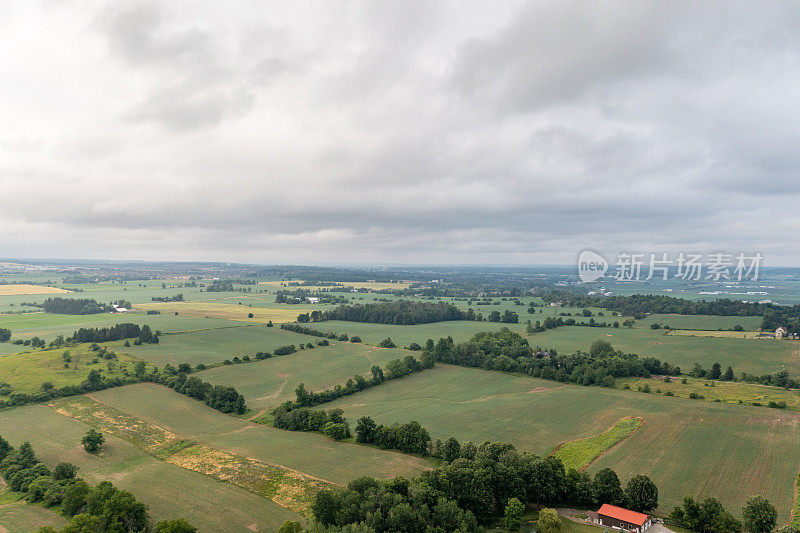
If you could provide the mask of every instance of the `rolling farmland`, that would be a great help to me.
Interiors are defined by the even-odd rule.
[[[546,455],[562,442],[596,436],[625,416],[643,417],[645,425],[593,462],[588,471],[594,472],[606,466],[614,468],[623,479],[644,472],[659,486],[661,512],[667,512],[686,494],[697,496],[715,495],[728,508],[739,509],[751,494],[762,493],[779,507],[781,520],[788,520],[800,458],[797,436],[800,425],[800,415],[781,410],[695,401],[592,387],[582,387],[510,374],[457,367],[442,366],[329,404],[343,409],[351,422],[366,414],[383,424],[416,420],[429,429],[434,438],[455,437],[463,441],[491,440],[512,442],[520,449]]]
[[[214,384],[235,386],[245,397],[249,408],[257,410],[267,407],[274,407],[286,400],[292,400],[296,397],[294,391],[298,384],[304,383],[307,389],[318,391],[325,388],[331,388],[344,383],[355,374],[370,375],[370,369],[375,363],[383,367],[388,360],[405,357],[409,352],[398,349],[382,349],[355,343],[333,341],[331,346],[303,350],[287,356],[276,357],[246,364],[221,366],[198,373],[197,376]],[[312,337],[302,336],[307,339],[316,339]]]
[[[576,350],[587,350],[592,341],[600,339],[608,341],[617,349],[644,357],[656,357],[681,367],[687,373],[697,361],[705,368],[710,368],[714,362],[719,362],[723,367],[732,366],[737,375],[743,371],[758,375],[776,372],[785,369],[793,376],[800,376],[800,342],[749,338],[745,339],[672,335],[667,335],[664,331],[641,328],[595,328],[575,326],[565,326],[527,336],[530,345],[556,349],[563,353],[570,353]]]

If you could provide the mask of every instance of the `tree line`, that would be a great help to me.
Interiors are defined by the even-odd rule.
[[[643,316],[650,314],[716,315],[721,316],[763,316],[767,310],[779,308],[776,304],[748,302],[724,298],[707,301],[703,300],[693,300],[663,295],[638,294],[622,296],[581,295],[565,291],[551,291],[541,296],[546,303],[559,302],[570,307],[599,307],[620,313],[627,316]]]
[[[157,296],[150,299],[154,302],[184,302],[184,295],[181,293],[179,293],[171,297],[167,296],[163,297]]]
[[[96,328],[81,328],[75,331],[72,336],[67,339],[67,342],[76,342],[81,343],[92,342],[96,343],[136,338],[142,343],[159,343],[159,332],[153,332],[149,325],[140,326],[133,323],[121,323],[110,327]]]
[[[296,289],[294,290],[280,290],[276,292],[275,303],[296,304],[304,303],[308,297],[315,297],[319,299],[319,303],[330,304],[346,304],[350,301],[348,298],[331,292],[311,291],[307,289]]]
[[[340,334],[329,331],[325,332],[301,325],[298,323],[282,323],[279,328],[302,334],[318,337],[324,337],[333,340],[338,340],[344,342],[349,341],[355,343],[363,342],[359,335],[350,337],[347,333]]]
[[[621,377],[649,377],[653,374],[666,375],[680,375],[680,368],[652,357],[642,358],[635,354],[628,354],[615,349],[606,341],[594,341],[588,352],[578,351],[572,354],[559,354],[554,348],[546,351],[532,348],[524,337],[506,328],[493,332],[479,332],[466,342],[455,344],[451,337],[441,338],[435,344],[429,339],[423,352],[432,352],[437,362],[502,371],[523,373],[535,377],[585,385],[615,386],[615,379]]]
[[[311,506],[317,522],[322,526],[342,528],[359,525],[366,531],[384,532],[391,531],[475,531],[503,515],[512,499],[529,506],[556,505],[594,506],[598,502],[624,504],[629,507],[644,511],[655,509],[658,503],[658,489],[647,476],[634,476],[623,489],[616,472],[608,468],[600,471],[592,478],[589,474],[571,469],[567,472],[558,458],[518,452],[512,444],[486,442],[476,446],[470,443],[460,445],[453,459],[410,480],[401,477],[390,480],[381,480],[365,477],[354,480],[345,489],[320,491]],[[408,427],[407,432],[412,435],[417,429]]]
[[[129,492],[117,489],[110,482],[104,481],[93,487],[77,476],[78,467],[70,463],[61,462],[52,471],[37,458],[31,444],[27,441],[16,450],[0,436],[0,472],[11,490],[22,493],[28,502],[41,504],[59,511],[70,520],[61,531],[65,533],[93,532],[100,533],[108,532],[121,533],[151,531],[151,526],[147,507]],[[197,530],[184,519],[158,522],[155,532],[192,533]],[[55,533],[56,529],[46,527],[39,529],[40,533]]]
[[[457,320],[469,320],[467,312],[461,311],[453,304],[441,302],[421,302],[398,300],[398,301],[348,305],[342,305],[332,310],[324,312],[324,317],[329,320],[337,320],[385,324],[397,324],[408,325]]]
[[[44,311],[49,313],[78,315],[95,314],[110,310],[108,306],[102,305],[93,299],[76,299],[57,297],[50,297],[45,300],[41,306]]]
[[[184,364],[176,368],[171,365],[166,365],[163,370],[153,366],[149,371],[145,362],[139,361],[134,366],[133,374],[120,377],[116,376],[111,378],[105,376],[96,369],[92,369],[85,380],[78,385],[69,385],[57,388],[52,383],[44,384],[40,390],[34,393],[11,393],[7,399],[0,399],[0,408],[21,406],[30,403],[39,403],[58,398],[73,396],[120,386],[143,382],[152,382],[167,386],[180,393],[201,401],[210,407],[225,413],[243,413],[247,410],[244,398],[234,387],[210,384],[195,376],[186,377],[191,371],[190,365]]]
[[[351,437],[349,424],[344,417],[342,409],[335,409],[327,412],[323,410],[313,410],[306,407],[288,410],[279,407],[274,413],[273,427],[293,431],[319,432],[336,440],[342,440]]]
[[[311,407],[330,402],[342,397],[357,393],[390,380],[397,379],[422,370],[432,368],[435,364],[432,354],[423,353],[419,360],[410,355],[387,362],[385,371],[378,365],[373,365],[371,369],[371,377],[367,378],[357,373],[343,385],[339,384],[332,389],[327,389],[317,392],[306,389],[304,384],[300,383],[295,390],[296,400],[285,402],[274,411],[277,417],[278,411],[287,412],[295,409]]]

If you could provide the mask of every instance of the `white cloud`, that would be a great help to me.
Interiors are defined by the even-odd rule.
[[[115,4],[17,3],[0,6],[0,46],[14,53],[0,55],[0,189],[2,193],[0,256],[202,259],[296,262],[571,262],[580,248],[670,250],[698,248],[762,251],[770,264],[796,264],[799,122],[794,115],[800,84],[800,8],[789,1],[757,6],[744,2],[678,3],[608,2],[588,10],[583,2],[495,4],[449,2],[243,3],[232,5],[156,1]]]

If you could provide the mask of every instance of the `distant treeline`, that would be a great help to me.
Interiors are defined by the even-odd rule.
[[[787,330],[791,333],[800,333],[800,304],[795,306],[777,307],[766,310],[762,322],[761,329],[769,331],[772,331],[781,326],[787,327]]]
[[[308,297],[314,297],[319,299],[319,303],[326,304],[345,304],[349,302],[349,298],[329,292],[312,291],[305,289],[298,289],[294,290],[277,290],[275,303],[297,304],[304,303]]]
[[[564,306],[577,307],[600,307],[629,316],[653,314],[711,315],[724,316],[761,316],[769,309],[777,307],[773,304],[763,304],[729,299],[703,300],[694,301],[686,299],[662,295],[645,295],[639,294],[624,296],[579,295],[565,291],[552,291],[542,296],[545,302],[561,302]]]
[[[93,342],[98,343],[125,339],[136,338],[143,343],[159,343],[158,332],[153,333],[149,325],[140,326],[133,323],[122,323],[111,327],[95,328],[81,328],[75,332],[68,340],[82,343],[87,342]]]
[[[441,302],[420,302],[399,300],[401,301],[349,305],[343,305],[333,310],[324,312],[325,319],[336,320],[385,324],[397,324],[408,325],[457,320],[474,320],[475,316],[460,310],[453,304]]]
[[[60,314],[83,315],[100,313],[109,310],[106,306],[99,304],[95,299],[75,299],[56,297],[52,297],[45,300],[42,305],[42,309],[46,312]]]
[[[171,297],[161,297],[157,296],[152,298],[152,302],[184,302],[184,294],[180,293]]]
[[[783,306],[772,303],[745,302],[726,298],[708,301],[704,300],[695,301],[663,295],[593,296],[580,295],[564,291],[551,291],[541,297],[547,302],[560,302],[564,305],[572,307],[601,307],[628,316],[643,318],[649,314],[713,315],[720,316],[763,316],[761,329],[773,330],[780,326],[786,326],[791,333],[800,333],[800,305]]]
[[[214,280],[205,288],[206,292],[252,292],[252,287],[244,288],[235,288],[234,284],[245,285],[257,285],[258,281],[243,279],[227,279],[225,280]]]
[[[555,350],[534,350],[525,338],[503,327],[500,331],[478,333],[466,342],[455,344],[451,338],[442,338],[435,344],[429,339],[424,351],[433,353],[436,361],[463,366],[522,373],[541,378],[587,385],[615,386],[615,379],[621,377],[649,377],[653,374],[666,375],[680,375],[680,368],[652,357],[642,358],[635,354],[628,354],[614,349],[607,341],[595,341],[588,352],[578,351],[572,354],[560,354]]]
[[[49,286],[53,286],[56,282],[48,280],[46,281],[20,280],[10,280],[0,279],[0,285],[30,285]]]
[[[69,276],[63,277],[63,284],[86,284],[97,283],[101,280],[95,276],[88,276],[80,274]]]

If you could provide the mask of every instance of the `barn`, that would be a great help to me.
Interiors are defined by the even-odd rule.
[[[609,504],[603,504],[599,510],[595,513],[590,513],[591,520],[600,525],[616,529],[630,531],[636,533],[642,533],[648,529],[652,524],[652,517],[648,515]]]

